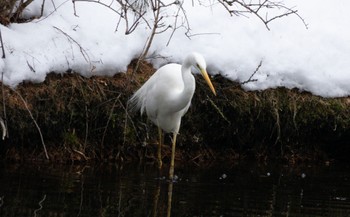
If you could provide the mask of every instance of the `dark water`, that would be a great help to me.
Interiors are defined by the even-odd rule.
[[[187,165],[182,168],[176,168],[175,174],[180,178],[177,182],[171,183],[161,178],[155,166],[149,165],[125,165],[123,167],[116,165],[74,166],[50,165],[16,165],[6,164],[0,165],[0,217],[35,216],[55,217],[72,216],[134,216],[227,216],[350,216],[350,167],[343,165],[319,166],[308,166],[296,168],[291,168],[275,165],[266,166],[248,165],[243,163],[236,165],[226,165],[212,166],[206,169],[201,169],[193,165]],[[162,172],[166,175],[167,169]]]

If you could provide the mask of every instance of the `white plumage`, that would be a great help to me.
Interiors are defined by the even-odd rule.
[[[204,78],[207,82],[213,93],[217,95],[206,71],[206,63],[203,57],[197,53],[193,53],[187,56],[182,65],[172,63],[159,68],[140,89],[135,92],[128,102],[128,104],[133,111],[140,110],[141,114],[145,112],[150,120],[156,125],[158,126],[161,139],[161,129],[169,133],[173,133],[173,139],[172,156],[169,175],[171,180],[173,178],[174,160],[176,137],[179,131],[182,117],[187,111],[190,105],[195,89],[195,79],[191,72],[191,66],[198,68]],[[158,158],[161,158],[160,153],[161,141],[159,143]],[[160,168],[161,166],[161,159],[158,159]]]

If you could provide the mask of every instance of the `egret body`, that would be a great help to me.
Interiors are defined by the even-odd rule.
[[[133,96],[129,99],[128,103],[132,110],[140,110],[142,115],[145,111],[148,117],[154,124],[158,126],[159,135],[158,152],[158,161],[160,169],[162,165],[161,155],[162,137],[162,130],[168,133],[173,133],[172,148],[171,161],[169,173],[169,178],[173,180],[174,168],[174,163],[176,142],[176,138],[180,128],[182,116],[186,113],[190,105],[195,89],[195,79],[191,72],[191,68],[195,67],[199,70],[209,86],[212,92],[216,95],[215,90],[206,71],[206,63],[203,57],[197,53],[192,53],[186,57],[182,65],[178,64],[168,64],[160,68],[144,83],[142,87],[135,92]]]

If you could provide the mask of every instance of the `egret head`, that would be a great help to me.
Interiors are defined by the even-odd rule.
[[[195,66],[201,73],[203,77],[207,83],[211,90],[214,94],[215,96],[216,94],[216,92],[214,86],[213,86],[206,70],[206,63],[204,57],[198,53],[197,53],[193,52],[195,53],[190,54],[188,58],[185,58],[190,62],[188,62],[184,64],[189,64]]]

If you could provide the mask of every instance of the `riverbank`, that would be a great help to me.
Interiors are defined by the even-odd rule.
[[[142,62],[138,73],[133,73],[134,63],[132,63],[126,73],[120,73],[112,77],[96,77],[86,78],[72,72],[63,75],[51,73],[42,84],[24,83],[13,90],[3,86],[0,98],[3,105],[1,115],[8,127],[9,136],[0,142],[0,155],[2,159],[13,161],[45,161],[44,145],[51,161],[67,162],[74,161],[123,161],[136,160],[153,162],[155,158],[157,138],[157,129],[144,117],[127,112],[126,101],[137,88],[147,80],[154,70],[152,66]],[[237,84],[219,76],[211,79],[218,93],[215,97],[201,79],[197,79],[197,89],[190,109],[183,119],[178,141],[176,157],[177,161],[190,161],[200,164],[217,160],[234,161],[238,159],[251,158],[261,161],[277,158],[289,164],[294,164],[307,161],[321,162],[333,159],[345,161],[350,150],[350,98],[324,98],[294,89],[279,88],[260,91],[245,91]],[[163,149],[165,163],[170,155],[170,147],[166,145]],[[166,137],[166,143],[170,145],[170,139]]]

